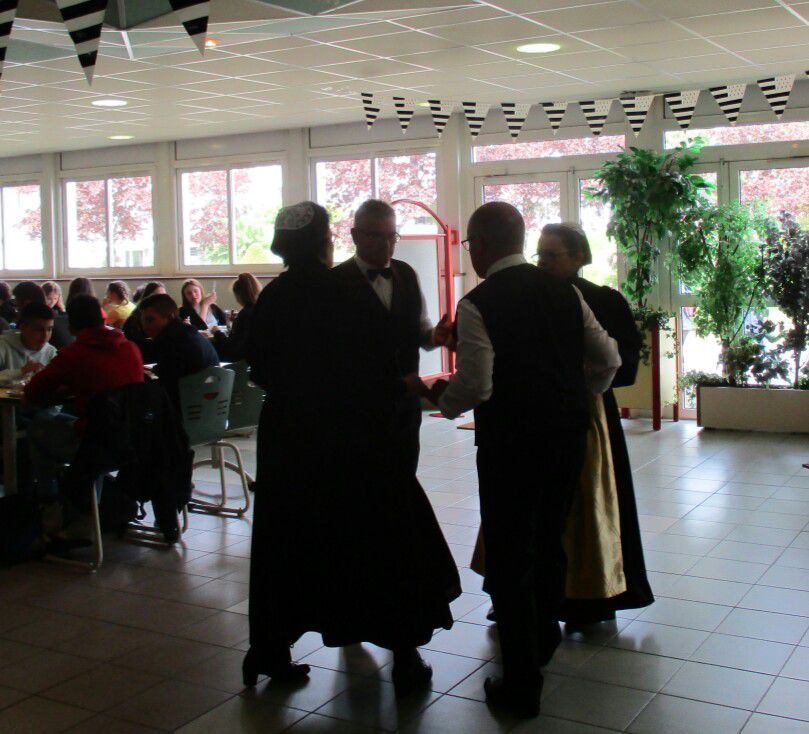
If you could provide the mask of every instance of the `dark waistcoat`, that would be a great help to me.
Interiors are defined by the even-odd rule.
[[[416,273],[411,266],[400,260],[391,260],[393,289],[391,311],[387,310],[356,263],[353,258],[334,268],[332,272],[338,281],[351,297],[354,305],[354,316],[372,342],[392,353],[399,377],[419,370],[420,324],[422,297]]]
[[[482,445],[528,443],[561,430],[586,428],[588,408],[584,371],[583,326],[581,304],[572,286],[544,273],[534,266],[525,264],[504,269],[489,277],[465,297],[479,309],[494,349],[493,392],[490,398],[475,409],[476,443]]]

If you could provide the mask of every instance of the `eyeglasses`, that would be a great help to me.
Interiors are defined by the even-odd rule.
[[[380,232],[375,232],[357,228],[353,231],[355,231],[370,239],[383,240],[396,243],[400,241],[401,235],[397,232],[388,233]]]

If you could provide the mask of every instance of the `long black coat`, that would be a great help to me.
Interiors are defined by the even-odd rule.
[[[604,404],[615,474],[619,508],[622,551],[627,590],[620,595],[604,600],[566,600],[564,618],[604,619],[619,609],[646,607],[655,601],[647,578],[629,458],[618,407],[612,388],[631,385],[635,382],[642,344],[642,339],[628,303],[618,291],[606,286],[599,286],[582,278],[575,278],[573,282],[603,328],[617,341],[622,363],[609,389],[602,395]]]
[[[252,379],[267,391],[259,429],[257,477],[251,562],[250,623],[251,646],[267,652],[292,643],[307,631],[319,631],[327,645],[337,646],[366,641],[390,648],[423,645],[437,628],[452,625],[449,602],[461,592],[457,571],[426,496],[414,477],[391,471],[393,442],[389,441],[395,380],[391,365],[380,364],[380,351],[353,327],[350,302],[334,277],[323,265],[290,269],[263,289],[251,321],[247,352]]]

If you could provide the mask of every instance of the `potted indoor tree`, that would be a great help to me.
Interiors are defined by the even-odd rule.
[[[611,206],[611,216],[607,232],[617,243],[626,263],[626,276],[621,287],[644,334],[645,345],[635,385],[616,390],[617,399],[621,407],[651,410],[655,429],[660,427],[661,403],[673,404],[676,412],[677,394],[677,373],[674,317],[668,312],[650,306],[649,299],[657,280],[657,266],[662,244],[667,239],[678,240],[684,222],[691,219],[691,212],[703,202],[706,190],[713,188],[705,179],[693,172],[700,147],[698,143],[663,152],[631,147],[603,165],[596,173],[597,185],[585,195]]]
[[[803,403],[789,394],[795,390],[769,389],[772,380],[787,378],[787,364],[781,357],[782,349],[767,348],[779,339],[773,323],[754,318],[763,309],[775,278],[794,313],[804,285],[795,271],[795,257],[789,254],[797,234],[789,229],[777,230],[759,207],[731,203],[717,206],[706,205],[695,211],[693,219],[682,230],[676,252],[681,279],[696,296],[697,306],[694,321],[699,336],[714,335],[721,343],[720,363],[721,375],[688,374],[684,382],[686,387],[697,386],[698,422],[705,427],[747,430],[783,431],[809,430],[809,402]],[[799,313],[797,334],[790,332],[786,338],[800,341],[803,322]]]

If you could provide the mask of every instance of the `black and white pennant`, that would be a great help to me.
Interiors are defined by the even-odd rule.
[[[0,0],[0,78],[2,78],[2,72],[13,23],[15,18],[18,4],[18,0]]]
[[[559,129],[568,106],[568,102],[564,101],[558,101],[556,102],[542,102],[541,105],[547,116],[552,128],[555,134]]]
[[[452,103],[446,103],[439,100],[428,100],[429,107],[431,112],[433,123],[439,137],[441,137],[448,123],[451,116],[453,107]]]
[[[600,100],[580,101],[579,105],[591,130],[592,134],[598,136],[602,131],[607,119],[613,100],[611,99],[604,99]]]
[[[786,108],[795,80],[795,75],[791,74],[767,78],[758,80],[757,83],[776,116],[780,118]]]
[[[361,96],[367,125],[367,128],[370,129],[378,118],[381,110],[379,103],[376,101],[374,93],[366,92],[361,92]]]
[[[690,90],[678,92],[666,93],[664,97],[680,127],[687,130],[690,125],[700,94],[700,90]]]
[[[635,135],[638,136],[647,118],[649,110],[654,100],[654,95],[644,95],[646,96],[621,98],[620,101],[630,125]]]
[[[188,34],[200,52],[204,54],[209,18],[210,0],[169,0],[170,5]]]
[[[70,37],[74,44],[77,55],[88,82],[92,83],[98,52],[102,27],[108,4],[108,0],[55,0]]]
[[[462,105],[466,120],[472,137],[477,137],[483,126],[490,107],[490,104],[464,101]]]
[[[710,88],[711,93],[728,120],[732,125],[736,122],[741,108],[746,89],[746,84],[738,84],[734,85],[725,85]]]
[[[415,113],[415,104],[413,101],[403,97],[395,96],[393,98],[395,110],[403,133],[406,132]]]
[[[525,104],[509,102],[503,102],[501,105],[511,137],[515,139],[518,137],[523,127],[531,108],[531,104]]]

